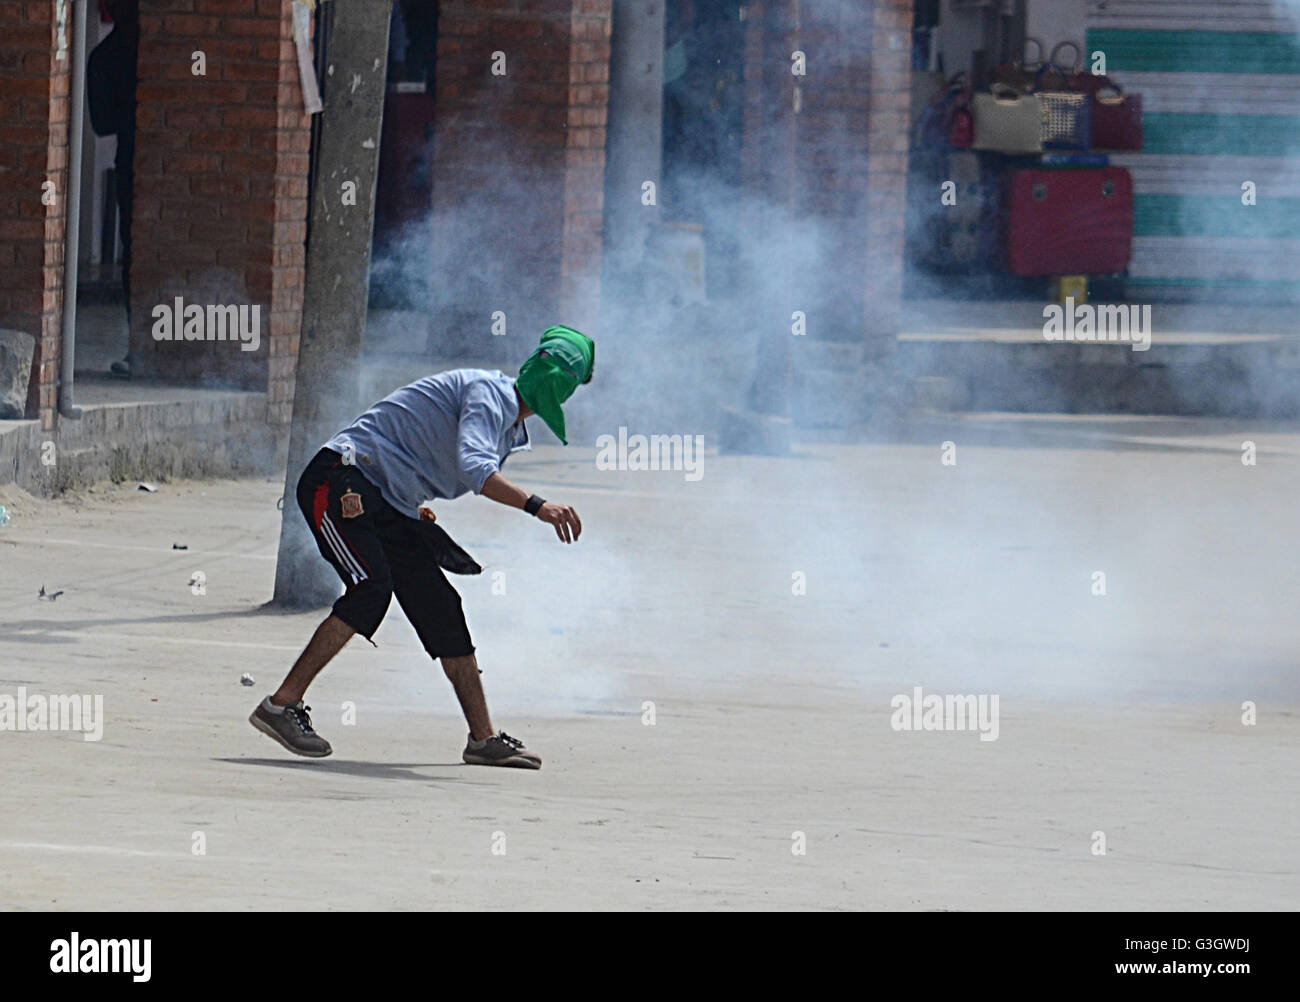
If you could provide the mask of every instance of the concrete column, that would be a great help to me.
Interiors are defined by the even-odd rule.
[[[307,249],[304,299],[274,596],[278,604],[307,608],[331,603],[339,593],[338,579],[319,555],[296,502],[296,483],[306,465],[323,443],[357,413],[362,337],[366,323],[376,184],[385,93],[391,3],[386,0],[353,0],[334,5],[325,76],[326,84],[315,171],[315,184]],[[343,200],[343,184],[355,183],[355,202]]]
[[[606,157],[604,216],[605,279],[617,284],[621,277],[639,265],[647,238],[659,219],[658,208],[641,204],[642,185],[647,181],[655,183],[657,195],[662,171],[663,73],[665,5],[659,0],[642,3],[618,3],[614,4],[611,48],[609,118]]]

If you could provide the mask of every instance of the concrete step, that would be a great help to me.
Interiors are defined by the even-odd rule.
[[[960,410],[1087,412],[1291,418],[1300,415],[1300,338],[1236,338],[1219,341],[1155,343],[1145,352],[1120,343],[1090,344],[1038,341],[922,339],[914,337],[900,342],[895,364],[932,406]]]

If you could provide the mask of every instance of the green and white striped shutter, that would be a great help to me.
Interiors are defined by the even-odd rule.
[[[1090,0],[1086,51],[1105,53],[1107,75],[1144,98],[1144,152],[1112,155],[1112,163],[1132,171],[1136,193],[1135,233],[1130,277],[1135,295],[1145,286],[1172,286],[1296,294],[1300,289],[1300,48],[1300,0]],[[1243,183],[1255,183],[1257,205],[1243,205]]]

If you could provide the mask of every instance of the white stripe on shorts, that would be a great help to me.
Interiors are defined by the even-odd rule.
[[[354,585],[369,576],[348,549],[337,529],[332,523],[328,514],[324,514],[321,523],[322,534],[330,546],[341,566],[352,575]]]

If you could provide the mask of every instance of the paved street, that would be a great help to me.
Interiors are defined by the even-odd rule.
[[[46,502],[0,486],[13,520],[0,528],[0,693],[103,695],[103,739],[68,733],[0,731],[6,809],[0,813],[0,903],[16,909],[534,908],[1293,909],[1300,891],[1300,683],[1295,595],[1300,437],[1294,430],[1219,422],[966,416],[917,425],[904,444],[802,445],[791,459],[722,458],[709,448],[698,482],[679,472],[598,471],[592,447],[540,448],[505,471],[531,490],[578,506],[586,532],[567,549],[541,524],[474,497],[440,506],[439,520],[487,569],[460,586],[496,721],[546,758],[540,773],[486,770],[459,763],[465,733],[450,688],[394,604],[374,647],[355,639],[307,697],[335,756],[319,762],[295,759],[247,725],[248,710],[277,683],[321,616],[264,609],[273,579],[281,483],[270,480],[165,483],[153,494],[126,483]],[[923,693],[998,696],[996,741],[970,730],[894,730],[892,700]],[[1256,466],[1241,463],[1244,440],[1257,447]],[[955,466],[941,463],[943,441],[955,443]]]

